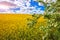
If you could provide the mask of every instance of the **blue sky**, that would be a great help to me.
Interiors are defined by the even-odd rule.
[[[39,5],[39,2],[32,0],[30,2],[30,7],[32,7],[36,8],[31,10],[32,12],[30,13],[34,13],[35,12],[36,14],[38,10],[42,11],[42,14],[44,12],[45,8],[45,6],[43,5]],[[21,9],[17,7],[18,8],[13,8],[14,12],[20,10],[21,10]],[[25,2],[25,6],[28,6],[26,4]],[[34,11],[32,10],[36,10]],[[29,11],[28,10],[28,12],[29,12]],[[39,13],[39,12],[38,11],[38,13]],[[40,13],[41,13],[41,12],[40,11]]]
[[[10,11],[11,12],[17,13],[17,12],[20,13],[21,12],[22,13],[22,12],[26,12],[26,13],[41,13],[42,10],[42,14],[44,12],[45,9],[45,6],[41,4],[39,5],[39,2],[33,0],[30,0],[30,1],[28,0],[27,2],[24,1],[23,0],[20,0],[23,1],[23,3],[20,2],[20,1],[17,0],[17,2],[16,1],[14,1],[16,3],[16,5],[19,4],[18,6],[14,7],[11,6],[9,7],[9,10],[6,11]],[[19,3],[21,3],[22,6],[19,6],[20,4]],[[5,2],[6,4],[3,5],[6,5],[7,3]],[[3,6],[2,4],[1,6]],[[6,8],[4,10],[6,10]],[[28,6],[28,5],[30,5]],[[21,11],[22,10],[22,12]],[[28,2],[29,1],[29,2]],[[9,2],[8,2],[9,3]],[[19,3],[18,3],[19,2]],[[24,5],[23,5],[24,4]],[[7,5],[8,6],[8,5]],[[24,7],[23,7],[24,6]],[[24,11],[23,11],[24,10]]]

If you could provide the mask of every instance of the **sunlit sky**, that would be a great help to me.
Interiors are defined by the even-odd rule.
[[[0,1],[0,9],[1,9],[0,12],[2,12],[2,13],[4,12],[7,13],[8,11],[9,13],[44,13],[45,7],[43,4],[36,1],[36,0],[2,0]],[[5,10],[5,11],[3,11],[3,12],[1,10]]]

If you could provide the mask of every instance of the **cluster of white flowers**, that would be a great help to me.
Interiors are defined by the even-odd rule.
[[[46,3],[56,3],[57,0],[42,0]]]

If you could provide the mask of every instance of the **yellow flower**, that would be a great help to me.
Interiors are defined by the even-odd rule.
[[[39,22],[45,22],[44,16],[42,16],[36,21]]]
[[[35,26],[37,27],[35,28],[39,28],[41,26],[46,26],[47,22],[46,21],[48,20],[43,17],[45,16],[41,16],[41,17],[37,19],[37,22]]]

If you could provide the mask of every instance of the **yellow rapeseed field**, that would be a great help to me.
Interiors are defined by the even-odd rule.
[[[27,29],[28,29],[27,22],[29,21],[27,19],[29,18],[29,19],[33,19],[33,16],[29,14],[0,14],[0,40],[6,40],[8,35],[10,35],[11,33],[14,33],[12,35],[16,33],[18,33],[16,35],[18,35],[19,34],[18,29],[20,31],[22,30],[22,31],[28,31]],[[40,23],[44,23],[46,21],[43,16],[37,19],[37,24],[36,24],[36,28]],[[16,39],[19,39],[18,36],[16,36]],[[12,37],[13,37],[13,36]],[[15,37],[15,36],[14,36]]]

